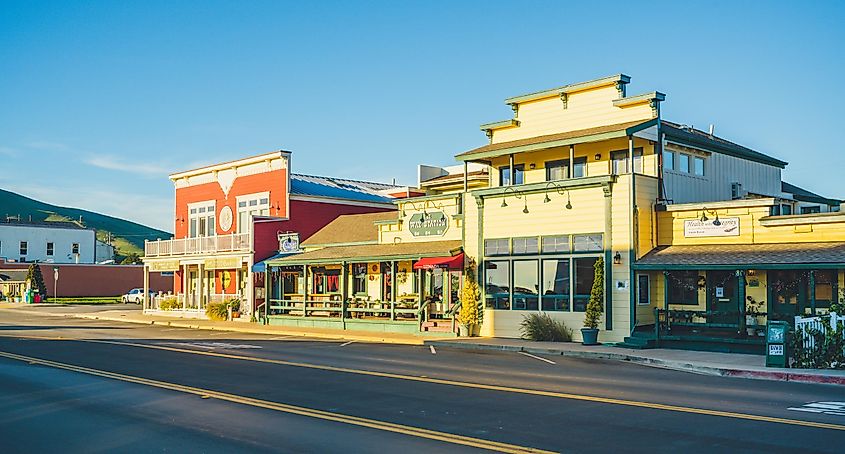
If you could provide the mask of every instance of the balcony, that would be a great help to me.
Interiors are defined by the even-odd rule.
[[[189,238],[167,240],[145,241],[145,257],[149,258],[158,257],[177,257],[232,252],[240,252],[247,253],[251,251],[250,233],[239,233],[235,234]]]

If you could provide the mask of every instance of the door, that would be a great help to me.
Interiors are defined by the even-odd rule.
[[[198,270],[193,269],[188,271],[188,288],[186,292],[185,297],[187,304],[188,308],[198,308],[198,292],[197,294],[199,283]]]
[[[708,310],[717,312],[710,317],[709,323],[717,325],[739,325],[740,312],[739,295],[737,282],[737,278],[734,271],[707,271],[707,284]]]
[[[806,305],[807,295],[807,277],[805,271],[797,270],[774,270],[768,272],[768,291],[770,303],[769,308],[769,320],[781,320],[793,323],[795,316],[803,312],[802,308]]]

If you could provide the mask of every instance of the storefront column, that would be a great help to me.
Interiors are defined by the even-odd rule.
[[[306,317],[307,312],[308,290],[308,285],[309,281],[308,276],[308,266],[303,264],[303,278],[304,276],[303,283],[304,283],[303,288],[303,312],[302,317]]]
[[[144,290],[143,307],[145,308],[149,308],[151,304],[149,293],[149,269],[148,265],[144,264],[143,267],[143,292]]]
[[[347,313],[348,285],[348,272],[347,267],[351,265],[342,262],[341,267],[341,315],[341,320],[344,321],[347,317]]]
[[[418,284],[419,282],[418,288],[419,292],[418,293],[418,305],[419,321],[420,325],[424,320],[425,316],[425,310],[423,309],[424,299],[423,297],[424,291],[423,270],[421,268],[418,272]]]
[[[205,288],[204,290],[205,270],[203,264],[198,264],[197,283],[198,310],[202,310],[203,306],[203,299]]]
[[[737,296],[739,307],[739,334],[746,333],[746,291],[745,270],[736,270],[737,282]]]
[[[390,316],[392,321],[395,320],[396,294],[396,285],[397,281],[396,274],[396,264],[395,260],[390,262],[391,272],[391,281],[390,301],[391,299],[390,308],[391,309]]]
[[[815,275],[815,271],[810,269],[809,274],[809,291],[811,311],[811,315],[816,316],[816,296]]]
[[[670,301],[669,294],[669,285],[670,281],[669,277],[670,271],[663,271],[664,279],[664,309],[667,313],[668,318],[668,313]]]
[[[269,313],[270,300],[271,296],[270,283],[270,277],[271,275],[270,270],[270,266],[265,264],[264,279],[264,318],[263,322],[265,325],[269,323],[268,317]]]
[[[187,308],[188,288],[188,264],[184,264],[180,265],[182,269],[182,300],[183,302],[182,309],[184,312]]]
[[[510,153],[509,158],[509,185],[514,185],[515,183],[514,168],[514,155]]]

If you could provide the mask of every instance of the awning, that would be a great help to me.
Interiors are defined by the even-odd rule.
[[[266,262],[268,261],[277,259],[293,255],[297,253],[278,253],[264,260],[254,264],[252,267],[252,273],[264,273],[266,269]]]
[[[805,269],[834,268],[845,268],[845,242],[808,242],[802,243],[743,244],[713,245],[685,245],[663,246],[654,249],[640,259],[633,265],[633,269],[646,270],[713,269],[776,269],[799,268]]]
[[[460,251],[462,241],[458,240],[442,240],[440,241],[430,241],[378,244],[371,244],[340,246],[330,246],[305,252],[287,257],[265,260],[271,266],[335,264],[362,262],[384,262],[404,260],[417,260],[428,257],[436,257],[449,256]]]
[[[444,257],[431,257],[423,258],[416,262],[413,267],[415,270],[426,269],[444,268],[445,269],[460,269],[463,267],[464,259],[464,253],[460,253],[456,255]]]

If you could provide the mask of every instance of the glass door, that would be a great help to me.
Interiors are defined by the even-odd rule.
[[[793,270],[774,270],[768,272],[768,290],[770,302],[770,315],[769,320],[781,320],[790,322],[794,322],[794,317],[799,314],[806,303],[806,279],[804,275],[805,271]]]

